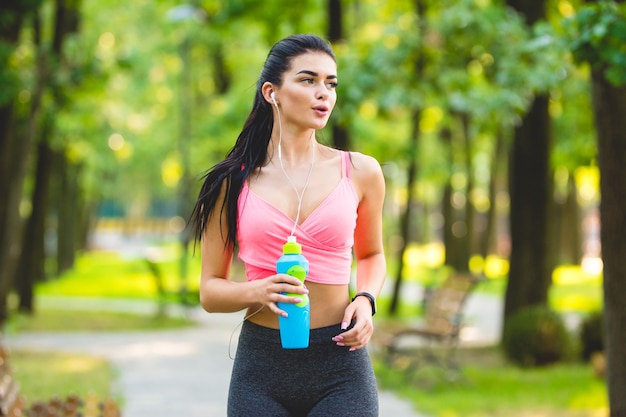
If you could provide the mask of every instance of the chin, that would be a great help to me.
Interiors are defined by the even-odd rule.
[[[324,119],[326,120],[320,121],[318,122],[313,124],[312,128],[318,130],[322,129],[327,126],[328,122],[328,119]]]

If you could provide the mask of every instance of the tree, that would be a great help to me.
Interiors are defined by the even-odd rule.
[[[81,3],[74,0],[56,0],[52,26],[54,30],[51,39],[45,39],[42,28],[45,24],[41,10],[36,17],[35,44],[39,53],[44,54],[43,65],[39,70],[46,76],[41,86],[42,90],[51,95],[52,99],[42,110],[42,117],[29,120],[30,128],[37,142],[36,165],[35,171],[31,213],[26,222],[18,264],[15,277],[19,298],[19,310],[26,312],[33,312],[33,303],[34,283],[44,279],[44,262],[46,256],[44,246],[46,227],[46,218],[49,212],[51,179],[53,172],[54,151],[52,144],[53,132],[55,127],[53,114],[63,101],[63,94],[58,75],[60,65],[63,61],[63,46],[67,37],[78,30],[78,8]]]
[[[597,136],[601,199],[600,206],[602,255],[604,267],[604,310],[605,346],[607,361],[607,377],[610,411],[610,417],[626,416],[626,399],[623,394],[626,390],[626,357],[623,353],[623,348],[626,344],[626,311],[622,300],[626,292],[626,240],[623,235],[626,225],[626,195],[623,188],[626,183],[626,109],[626,8],[623,2],[600,1],[581,9],[571,20],[569,39],[573,54],[577,61],[587,63],[591,66],[592,103]]]
[[[12,280],[15,262],[15,249],[19,244],[19,234],[20,230],[19,211],[23,185],[27,174],[27,164],[36,130],[35,126],[40,114],[44,80],[46,76],[41,54],[36,54],[37,71],[35,75],[35,84],[30,95],[30,105],[28,115],[29,123],[18,123],[17,118],[20,108],[18,100],[18,93],[22,85],[18,70],[12,69],[9,64],[10,58],[18,45],[22,28],[26,20],[31,18],[40,5],[41,1],[28,1],[16,4],[16,2],[2,3],[0,10],[2,17],[0,21],[0,75],[4,84],[0,96],[0,159],[0,194],[4,196],[3,204],[0,204],[0,323],[4,322],[8,316],[7,297],[12,288]]]
[[[550,154],[552,144],[550,118],[548,110],[549,98],[545,91],[537,93],[531,103],[530,108],[516,128],[511,149],[509,174],[511,250],[509,275],[505,298],[504,321],[522,307],[547,303],[548,290],[551,284],[551,274],[554,266],[550,242],[551,235],[552,191],[552,172],[550,164]],[[506,3],[524,16],[529,27],[545,19],[545,0],[526,1],[522,0],[508,0]]]
[[[343,25],[343,12],[341,0],[328,0],[328,40],[333,44],[337,44],[344,40]],[[330,122],[332,123],[333,139],[333,144],[336,148],[345,150],[349,149],[349,137],[347,128],[334,119]]]

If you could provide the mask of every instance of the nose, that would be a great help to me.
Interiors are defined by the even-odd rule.
[[[330,91],[329,89],[326,85],[322,84],[318,89],[316,96],[317,99],[321,100],[325,100],[329,97]]]

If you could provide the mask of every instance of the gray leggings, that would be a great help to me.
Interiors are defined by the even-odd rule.
[[[336,346],[331,338],[339,333],[340,324],[312,330],[309,349],[282,349],[278,330],[267,328],[245,321],[242,328],[231,378],[228,403],[228,417],[334,417],[378,417],[378,399],[376,382],[369,355],[366,349],[350,352],[348,348]]]

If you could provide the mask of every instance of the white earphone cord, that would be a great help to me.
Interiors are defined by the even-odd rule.
[[[278,155],[280,166],[283,173],[293,188],[298,199],[298,204],[296,216],[290,235],[293,236],[299,222],[302,202],[304,194],[309,185],[315,161],[315,141],[312,141],[312,157],[311,166],[309,170],[305,184],[301,192],[299,192],[297,188],[285,170],[282,160],[282,151],[281,147],[282,139],[282,123],[279,109],[275,100],[273,100],[277,111],[279,126],[279,132]],[[314,130],[311,135],[311,139],[314,136]]]
[[[281,169],[296,193],[298,200],[298,205],[296,217],[293,227],[290,234],[293,236],[299,220],[302,202],[304,193],[308,186],[310,181],[315,161],[315,143],[313,140],[313,152],[311,166],[309,170],[306,182],[300,194],[297,189],[297,188],[285,170],[282,161],[282,153],[281,149],[282,135],[282,124],[278,107],[275,101],[275,102],[278,115],[279,127],[279,134],[278,155]],[[230,335],[229,342],[228,353],[231,360],[235,358],[232,352],[232,340],[237,329],[241,327],[246,320],[260,312],[264,308],[263,304],[259,309],[244,317],[242,321],[234,328]],[[314,132],[313,130],[311,137],[312,139]]]

